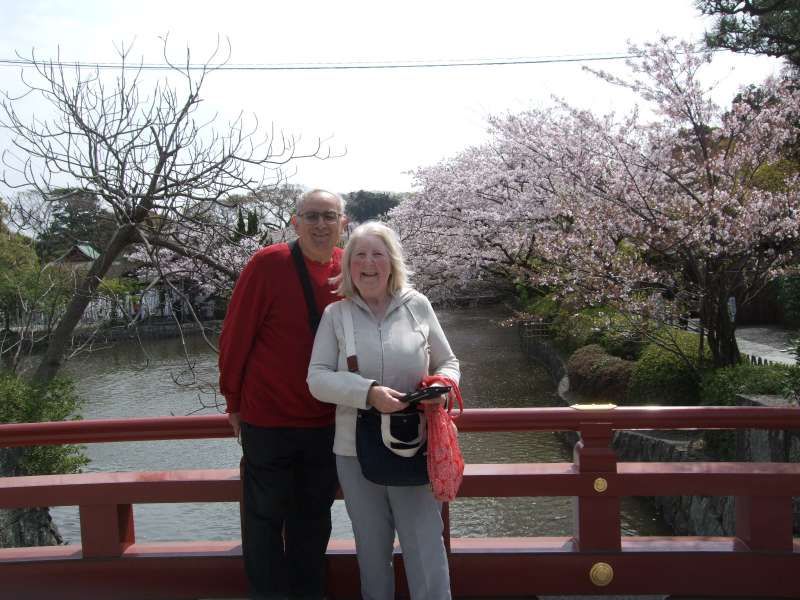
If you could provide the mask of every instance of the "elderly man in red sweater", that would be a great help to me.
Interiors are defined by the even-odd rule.
[[[226,399],[228,418],[236,434],[240,435],[244,458],[242,539],[245,566],[254,599],[291,598],[318,599],[324,597],[324,557],[331,530],[330,510],[338,484],[332,446],[334,435],[334,406],[317,401],[311,395],[305,382],[317,323],[312,322],[330,302],[337,300],[329,280],[340,273],[341,249],[336,246],[346,222],[343,199],[337,194],[315,189],[300,196],[292,222],[298,236],[297,245],[277,244],[261,249],[252,256],[236,283],[220,337],[220,388]],[[305,291],[300,270],[306,270],[310,284]],[[306,301],[309,295],[313,296],[313,306]]]

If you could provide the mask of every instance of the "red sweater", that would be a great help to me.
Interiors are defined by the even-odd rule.
[[[306,381],[313,341],[303,289],[287,244],[277,244],[262,249],[255,253],[244,268],[235,286],[224,323],[219,345],[220,388],[227,401],[227,412],[239,412],[243,422],[262,427],[321,427],[334,424],[335,405],[318,402],[309,392]],[[320,315],[328,304],[339,299],[327,281],[340,273],[341,249],[336,248],[332,259],[327,265],[305,259]]]

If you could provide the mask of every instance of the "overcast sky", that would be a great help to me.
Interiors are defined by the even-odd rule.
[[[14,58],[16,53],[52,58],[60,47],[62,59],[92,62],[115,60],[114,44],[136,40],[132,56],[150,63],[162,62],[159,37],[169,32],[171,55],[179,61],[190,45],[193,62],[201,62],[216,44],[218,34],[230,38],[233,64],[274,64],[323,62],[432,61],[474,59],[568,57],[625,53],[627,40],[642,44],[663,34],[697,40],[710,22],[700,17],[692,0],[573,0],[569,2],[492,0],[317,1],[165,0],[0,0],[0,21],[3,25],[0,59]],[[487,115],[549,105],[554,94],[577,106],[623,111],[630,107],[630,96],[582,71],[580,62],[447,68],[310,71],[229,71],[216,73],[205,89],[206,107],[231,118],[242,110],[256,116],[261,123],[301,138],[300,150],[310,148],[317,138],[327,139],[330,149],[345,156],[325,161],[305,160],[294,163],[295,183],[345,192],[360,189],[405,191],[412,187],[407,171],[434,163],[484,139]],[[718,84],[716,99],[723,104],[742,83],[756,83],[780,68],[778,60],[719,53],[707,84]],[[18,90],[19,69],[0,65],[0,90]],[[622,61],[591,63],[594,67],[625,73]],[[8,145],[8,137],[0,132],[0,146]]]

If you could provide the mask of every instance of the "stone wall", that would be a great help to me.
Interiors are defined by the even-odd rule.
[[[685,496],[659,496],[651,499],[664,521],[676,535],[732,536],[735,528],[734,520],[733,499],[728,497]],[[650,433],[627,431],[620,431],[615,433],[613,445],[619,460],[631,462],[675,462],[708,460],[698,448],[697,440],[698,436],[687,436],[682,439],[666,439],[658,436],[658,432]]]
[[[756,462],[800,462],[800,430],[767,430],[749,429],[736,431],[736,450],[737,460],[744,460]],[[784,397],[777,396],[755,395],[740,395],[737,399],[737,405],[744,406],[777,407],[785,408],[790,406]],[[795,534],[800,533],[800,498],[794,497],[793,502],[794,521],[793,526]]]
[[[733,497],[679,496],[650,498],[666,524],[678,535],[731,536],[735,531]],[[614,436],[613,447],[620,461],[645,462],[715,461],[702,453],[702,438],[699,433],[618,431]],[[737,460],[765,462],[797,462],[800,458],[800,431],[739,430],[737,434]],[[558,383],[558,395],[565,405],[574,404],[569,388],[569,381],[564,363],[555,347],[548,340],[534,339],[523,339],[523,348],[529,357],[543,364]],[[741,397],[740,405],[770,406],[785,405],[785,400],[773,397]],[[795,511],[794,530],[800,533],[800,498],[794,498]],[[579,437],[575,432],[564,432],[561,437],[572,448]]]
[[[566,366],[555,346],[546,338],[542,337],[530,337],[524,334],[524,330],[520,327],[520,342],[523,350],[528,357],[542,364],[548,372],[553,380],[559,385],[565,380],[568,382]]]
[[[665,523],[670,527],[675,535],[693,535],[722,536],[733,535],[734,527],[733,498],[727,497],[682,496],[660,496],[649,498]],[[704,460],[705,458],[697,448],[696,440],[689,435],[682,439],[664,439],[656,434],[634,431],[617,431],[614,435],[612,446],[620,461],[629,462],[675,462]],[[578,434],[574,432],[564,432],[560,434],[563,441],[571,447],[578,441]]]

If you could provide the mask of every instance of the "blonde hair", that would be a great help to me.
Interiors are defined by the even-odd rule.
[[[354,296],[357,292],[353,283],[350,268],[350,263],[354,248],[358,241],[369,236],[375,236],[383,242],[387,249],[390,262],[390,273],[387,285],[389,293],[393,294],[409,285],[408,281],[410,273],[405,263],[402,247],[397,234],[390,228],[381,222],[371,221],[360,225],[352,231],[342,257],[341,274],[332,281],[338,285],[336,293],[346,298]]]

